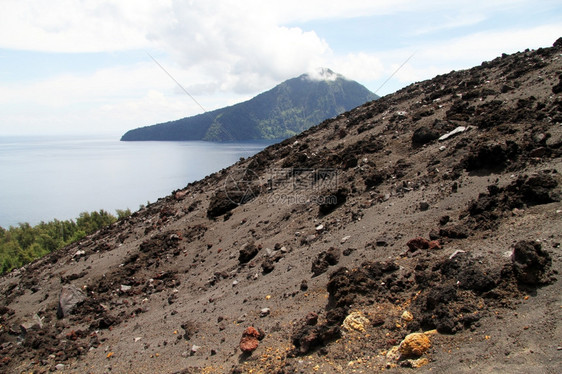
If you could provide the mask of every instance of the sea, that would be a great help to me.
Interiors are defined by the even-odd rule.
[[[242,157],[249,157],[277,141],[272,140],[220,143],[197,141],[165,141],[121,142],[118,138],[103,136],[36,136],[0,137],[0,227],[7,228],[26,222],[35,225],[42,221],[76,219],[81,212],[105,210],[116,215],[116,209],[130,209],[133,213],[140,207],[168,195],[173,191],[233,164]]]

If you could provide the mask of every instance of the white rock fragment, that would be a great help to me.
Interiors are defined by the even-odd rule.
[[[450,132],[445,134],[438,138],[438,141],[443,141],[451,137],[469,130],[472,127],[468,126],[459,126]]]
[[[465,253],[465,251],[463,250],[455,250],[449,257],[449,259],[451,259],[455,257],[456,256],[461,253]]]

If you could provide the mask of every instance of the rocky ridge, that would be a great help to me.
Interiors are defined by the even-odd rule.
[[[246,373],[371,372],[375,370],[450,372],[561,372],[560,284],[562,220],[560,161],[562,138],[562,40],[558,40],[553,47],[504,55],[479,66],[415,84],[332,119],[183,188],[77,243],[0,278],[0,371],[13,373],[58,371],[89,373],[124,372],[147,373]]]

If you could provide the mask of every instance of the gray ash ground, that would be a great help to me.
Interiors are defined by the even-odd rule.
[[[325,122],[171,194],[87,238],[0,278],[0,371],[8,373],[59,371],[73,373],[310,373],[366,373],[381,369],[397,372],[561,372],[561,263],[562,219],[561,188],[562,100],[562,43],[559,39],[553,47],[505,55],[468,70],[458,71],[415,84]],[[432,346],[419,357],[392,356],[408,333],[426,332]],[[345,327],[349,316],[361,315],[354,328]]]

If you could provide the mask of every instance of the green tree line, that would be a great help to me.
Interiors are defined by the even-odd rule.
[[[131,214],[130,209],[116,211],[117,217],[103,210],[91,212],[82,212],[76,220],[66,220],[62,221],[55,219],[46,223],[42,221],[33,227],[28,223],[21,223],[17,226],[10,226],[8,230],[0,227],[0,273],[3,274],[61,248],[82,238],[114,222]]]

